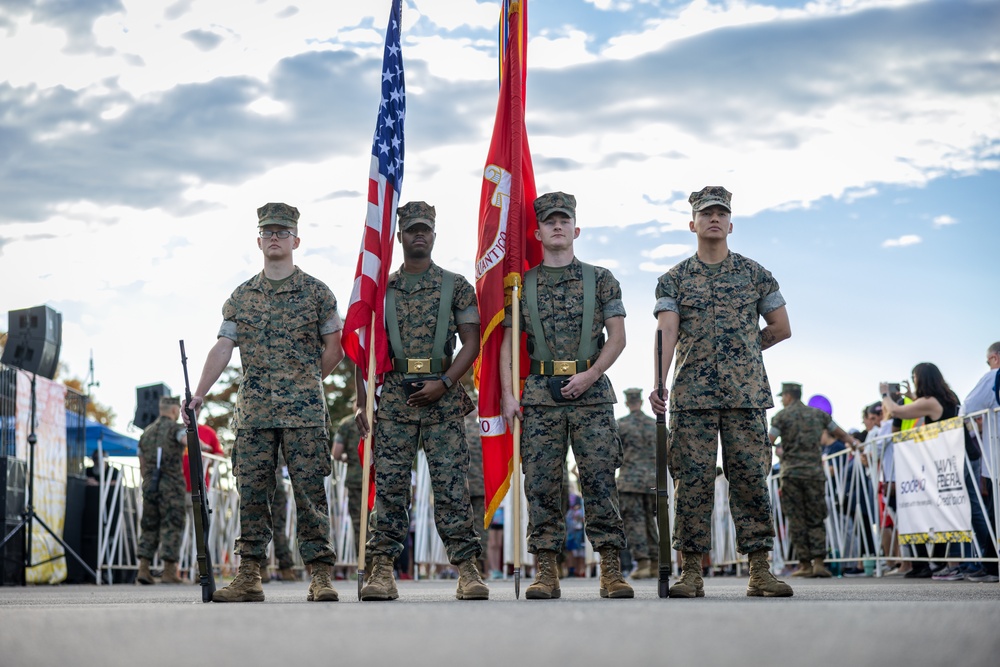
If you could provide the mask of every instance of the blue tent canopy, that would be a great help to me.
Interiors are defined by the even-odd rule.
[[[105,456],[137,456],[138,440],[118,432],[96,421],[87,420],[87,453],[97,450],[99,440]]]

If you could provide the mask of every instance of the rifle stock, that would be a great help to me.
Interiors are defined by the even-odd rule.
[[[667,430],[665,412],[656,416],[657,443],[656,448],[656,479],[658,540],[659,544],[658,577],[658,598],[668,598],[669,580],[671,566],[670,524],[669,511],[669,495],[667,469]],[[656,348],[657,352],[657,390],[659,398],[663,401],[662,338],[662,331],[657,330]]]
[[[206,494],[201,445],[197,430],[197,414],[190,408],[191,396],[184,341],[180,340],[180,347],[185,386],[185,399],[183,407],[187,420],[187,446],[190,476],[199,582],[202,589],[202,602],[211,602],[216,588],[208,540],[209,515],[211,511]]]

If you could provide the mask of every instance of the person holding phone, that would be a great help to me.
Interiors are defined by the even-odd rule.
[[[562,476],[570,442],[576,458],[586,518],[586,534],[601,557],[600,596],[604,598],[633,598],[634,591],[621,574],[620,552],[627,544],[619,508],[615,472],[624,459],[621,441],[612,406],[617,399],[606,373],[625,347],[624,309],[620,285],[609,270],[583,263],[575,256],[573,245],[581,230],[576,226],[576,198],[566,193],[554,192],[541,195],[533,203],[539,226],[535,233],[543,248],[543,263],[525,273],[520,326],[527,335],[531,367],[519,402],[511,378],[512,316],[508,310],[501,352],[502,412],[509,425],[516,419],[523,419],[522,460],[531,529],[527,537],[528,551],[536,555],[536,579],[526,590],[526,599],[550,599],[560,597],[558,557],[566,545],[566,513],[562,504]]]
[[[427,458],[434,496],[435,523],[446,548],[450,562],[459,568],[457,599],[488,599],[489,591],[476,566],[483,547],[475,527],[467,480],[470,461],[465,429],[465,416],[476,409],[460,381],[479,353],[479,319],[475,290],[463,276],[442,269],[430,260],[435,240],[436,208],[419,200],[398,207],[398,238],[405,256],[401,268],[388,277],[385,307],[386,327],[394,369],[386,373],[375,416],[373,443],[377,518],[368,545],[372,558],[372,571],[361,593],[362,600],[390,600],[398,598],[392,564],[402,552],[410,525],[408,510],[411,499],[411,470],[418,446],[422,446]],[[357,395],[355,417],[362,438],[370,431],[365,414],[366,390],[361,374],[356,374]],[[456,334],[463,346],[455,355],[454,344]]]

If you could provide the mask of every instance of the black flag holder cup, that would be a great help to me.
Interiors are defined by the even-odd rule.
[[[656,508],[659,550],[658,567],[658,598],[668,598],[671,561],[669,502],[669,493],[667,477],[667,441],[666,418],[665,412],[656,415],[657,442],[656,447],[656,493],[657,499]],[[657,329],[657,391],[659,399],[663,401],[662,331]]]
[[[199,581],[202,591],[202,602],[211,602],[216,588],[208,538],[210,509],[206,492],[200,441],[197,432],[197,413],[190,407],[191,395],[184,342],[180,340],[180,349],[185,385],[184,409],[187,425],[187,446],[191,484],[191,493],[195,533],[196,553]]]
[[[28,486],[27,501],[21,519],[11,532],[6,535],[0,543],[0,549],[23,529],[25,546],[24,553],[24,566],[25,570],[54,561],[69,555],[73,557],[76,561],[89,575],[96,584],[98,580],[96,572],[61,538],[39,517],[35,511],[33,503],[34,497],[34,483],[35,453],[37,438],[35,431],[36,415],[36,373],[31,373],[29,434],[27,440],[29,447]],[[34,522],[38,523],[48,534],[62,546],[64,553],[38,562],[32,562],[32,527]],[[22,585],[26,585],[27,576],[22,581]],[[7,344],[12,345],[12,341]]]

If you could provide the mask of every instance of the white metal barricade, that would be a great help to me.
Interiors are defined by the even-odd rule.
[[[929,559],[886,553],[882,547],[887,511],[880,502],[879,487],[888,437],[872,439],[858,452],[847,450],[823,458],[826,479],[828,563],[874,562],[875,572],[880,574],[888,561]],[[100,470],[100,516],[97,568],[103,582],[110,582],[113,570],[135,570],[142,504],[138,466],[119,459],[108,459],[112,472]],[[205,453],[204,457],[209,476],[208,494],[211,507],[209,534],[213,560],[218,574],[233,574],[238,563],[234,550],[239,528],[239,500],[229,460]],[[969,415],[966,420],[983,452],[981,476],[988,482],[988,501],[973,493],[984,515],[993,519],[988,522],[990,538],[995,546],[1000,529],[998,513],[993,511],[1000,489],[1000,409]],[[415,534],[414,561],[418,564],[443,564],[449,562],[434,523],[432,489],[425,455],[418,453],[412,508]],[[331,517],[331,535],[340,563],[349,567],[356,565],[356,549],[349,511],[349,496],[344,484],[346,464],[335,462],[335,476],[326,480]],[[735,542],[735,530],[728,507],[728,481],[721,475],[717,478],[712,523],[712,566],[741,565]],[[792,556],[777,477],[767,478],[776,537],[772,563],[779,571]],[[533,563],[523,537],[528,521],[528,507],[522,491],[521,514],[522,537],[515,542],[510,520],[512,505],[510,492],[504,499],[504,563],[513,563],[513,544],[521,544],[521,563],[528,567]],[[183,544],[181,568],[193,578],[194,550],[190,513]],[[293,494],[289,488],[286,532],[298,565]],[[950,561],[982,561],[983,547],[974,538],[970,555],[946,557]],[[597,561],[588,542],[587,563]],[[671,522],[673,526],[673,493],[670,498]],[[889,541],[897,540],[894,527]],[[966,460],[967,469],[972,472],[972,463]]]

